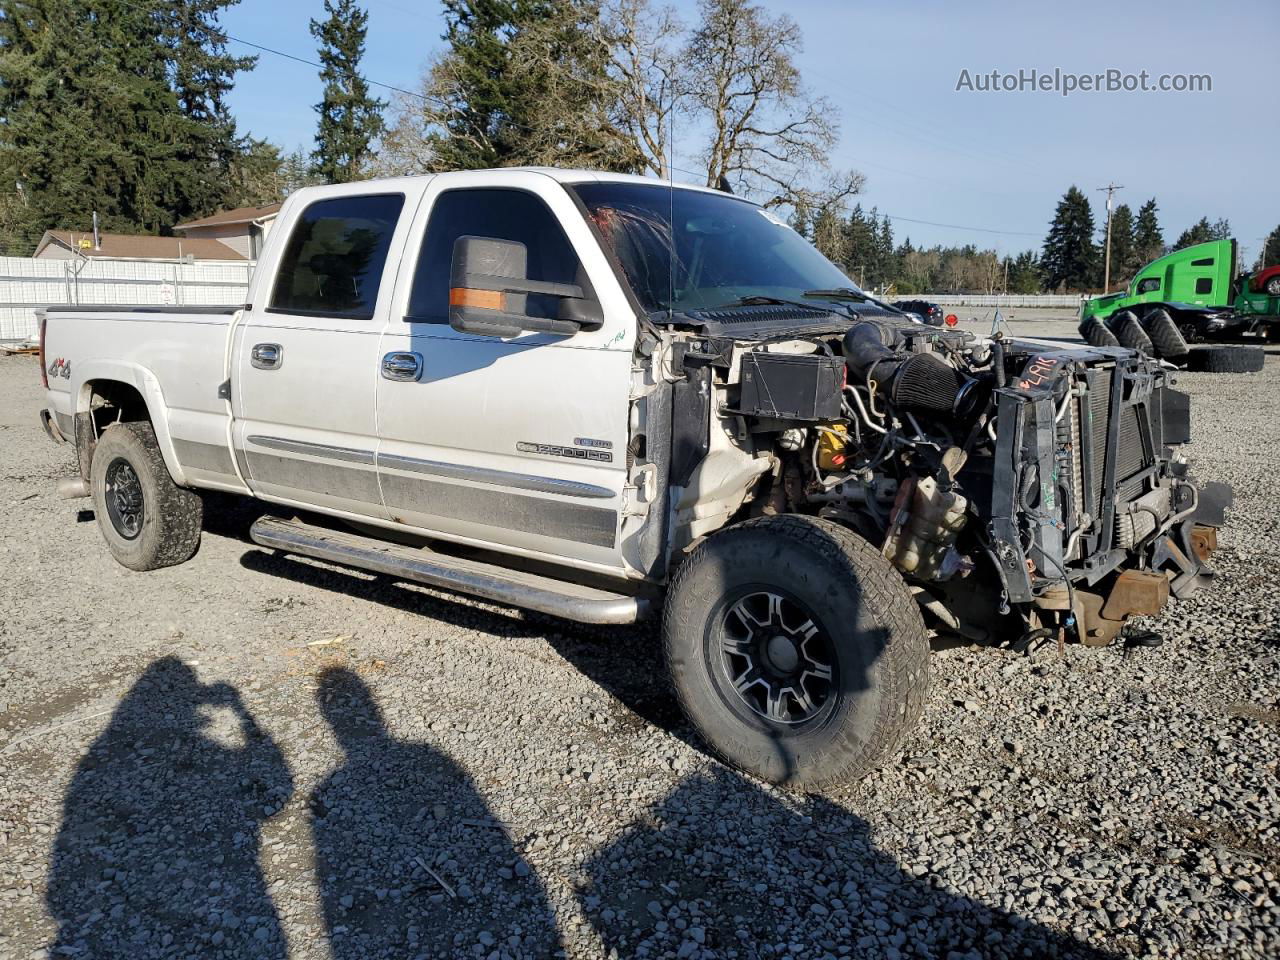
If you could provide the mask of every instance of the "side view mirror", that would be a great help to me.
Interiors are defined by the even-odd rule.
[[[518,241],[462,235],[455,241],[452,256],[449,307],[450,326],[459,332],[496,337],[513,337],[527,331],[565,336],[575,334],[585,327],[598,326],[602,321],[599,304],[586,293],[580,285],[528,280],[527,247]],[[561,301],[556,318],[530,316],[527,312],[528,295],[557,298]]]

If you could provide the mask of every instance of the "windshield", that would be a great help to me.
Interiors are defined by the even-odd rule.
[[[772,212],[730,195],[671,188],[664,184],[590,183],[573,187],[618,258],[638,300],[647,311],[685,311],[734,305],[747,296],[804,301],[806,291],[856,288],[842,272]],[[822,298],[809,297],[818,306]]]

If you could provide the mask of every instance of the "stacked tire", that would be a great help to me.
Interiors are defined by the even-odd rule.
[[[1193,371],[1219,373],[1242,373],[1262,371],[1265,355],[1262,348],[1249,346],[1191,346],[1167,310],[1158,307],[1147,310],[1140,319],[1133,311],[1120,311],[1105,320],[1095,316],[1085,319],[1079,326],[1080,336],[1094,347],[1127,347],[1149,357],[1160,359]]]

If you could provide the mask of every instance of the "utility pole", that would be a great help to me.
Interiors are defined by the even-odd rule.
[[[1117,189],[1123,189],[1123,185],[1109,183],[1106,187],[1097,188],[1099,192],[1105,191],[1107,195],[1107,212],[1106,235],[1104,263],[1104,279],[1103,294],[1109,293],[1110,258],[1113,194]]]

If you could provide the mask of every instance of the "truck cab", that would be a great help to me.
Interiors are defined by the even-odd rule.
[[[1131,311],[1143,318],[1158,308],[1168,312],[1187,341],[1215,339],[1247,332],[1269,333],[1275,328],[1266,318],[1280,316],[1280,297],[1253,283],[1248,275],[1237,275],[1238,246],[1234,239],[1222,239],[1186,247],[1154,260],[1136,274],[1126,291],[1092,298],[1083,303],[1081,313],[1082,323],[1094,317],[1104,321],[1123,311]]]

